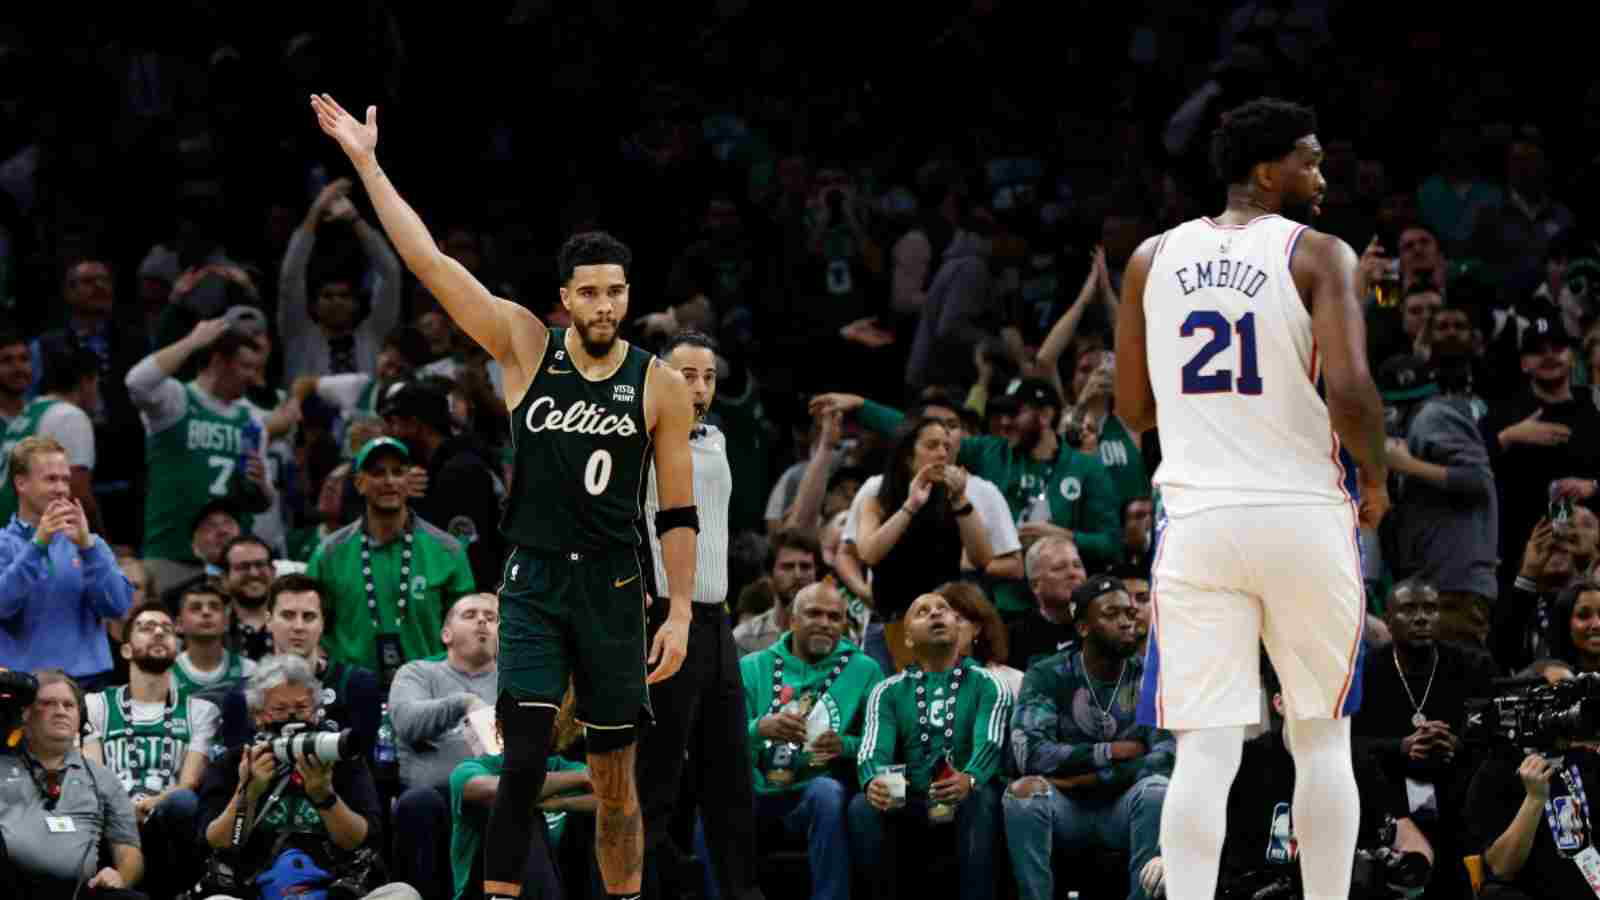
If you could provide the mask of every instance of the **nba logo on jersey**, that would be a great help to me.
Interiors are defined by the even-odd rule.
[[[1269,830],[1269,843],[1265,855],[1267,863],[1282,864],[1292,861],[1297,856],[1297,842],[1293,836],[1291,807],[1289,803],[1281,802],[1275,805]]]

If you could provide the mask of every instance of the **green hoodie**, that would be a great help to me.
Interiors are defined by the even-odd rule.
[[[810,766],[808,755],[801,753],[802,764],[793,782],[783,785],[768,782],[763,767],[772,754],[769,742],[758,734],[758,722],[771,712],[774,693],[774,674],[781,662],[782,676],[776,687],[789,689],[789,694],[796,698],[809,690],[817,690],[842,661],[844,667],[819,702],[827,710],[831,730],[840,735],[843,745],[840,759],[853,758],[858,754],[867,697],[884,676],[878,663],[848,640],[840,640],[831,654],[816,664],[809,664],[791,652],[791,632],[786,632],[768,648],[744,656],[740,663],[746,701],[748,743],[751,763],[755,771],[753,782],[756,793],[775,794],[802,789],[809,780],[826,773],[827,769]]]

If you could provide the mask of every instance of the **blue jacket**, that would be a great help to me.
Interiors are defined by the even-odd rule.
[[[0,533],[0,665],[19,670],[58,666],[74,677],[92,676],[111,669],[112,661],[102,619],[125,616],[131,605],[132,589],[105,540],[96,536],[90,549],[81,551],[65,534],[55,534],[46,549],[33,543],[34,527],[14,516]]]

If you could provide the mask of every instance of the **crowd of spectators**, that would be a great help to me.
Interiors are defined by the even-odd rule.
[[[979,2],[909,15],[829,4],[774,10],[733,0],[709,8],[561,11],[538,1],[429,13],[364,3],[323,10],[313,32],[282,16],[191,4],[72,28],[0,28],[0,515],[0,667],[41,673],[14,752],[0,763],[0,893],[28,896],[230,896],[304,879],[379,898],[479,896],[482,832],[499,778],[493,730],[501,506],[512,485],[500,372],[408,274],[303,103],[312,89],[384,110],[386,164],[452,257],[496,292],[563,326],[552,257],[566,233],[602,227],[634,248],[629,338],[650,349],[685,329],[714,334],[720,349],[715,403],[733,480],[726,599],[740,653],[764,883],[770,896],[897,895],[941,884],[951,896],[1153,896],[1161,891],[1160,812],[1174,741],[1134,717],[1149,630],[1159,433],[1134,434],[1115,414],[1110,350],[1123,268],[1140,240],[1221,206],[1205,150],[1219,112],[1262,93],[1316,105],[1329,188],[1318,225],[1358,252],[1370,361],[1386,403],[1394,510],[1362,538],[1369,611],[1355,749],[1363,797],[1363,844],[1426,859],[1429,898],[1542,897],[1587,897],[1573,854],[1591,835],[1582,784],[1600,785],[1600,763],[1578,746],[1559,764],[1465,741],[1466,704],[1500,676],[1600,673],[1600,158],[1596,84],[1544,82],[1541,63],[1574,39],[1509,23],[1483,41],[1405,13],[1375,34],[1360,5],[1313,1],[1075,10],[1093,30],[1064,38],[1025,3]],[[1257,887],[1293,872],[1292,775],[1271,690],[1229,809],[1224,882]],[[569,709],[538,802],[566,896],[594,896],[592,799]],[[678,895],[716,894],[696,805],[704,778],[690,750],[668,884]],[[349,758],[282,778],[256,738],[291,722],[349,731]]]

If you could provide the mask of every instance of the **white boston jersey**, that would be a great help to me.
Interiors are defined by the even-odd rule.
[[[1321,389],[1319,362],[1309,313],[1290,274],[1290,260],[1305,227],[1276,215],[1264,215],[1243,226],[1222,226],[1205,217],[1182,224],[1159,238],[1142,300],[1146,322],[1146,347],[1163,459],[1155,476],[1166,512],[1178,516],[1225,506],[1348,503],[1355,497],[1354,465],[1334,434]]]

